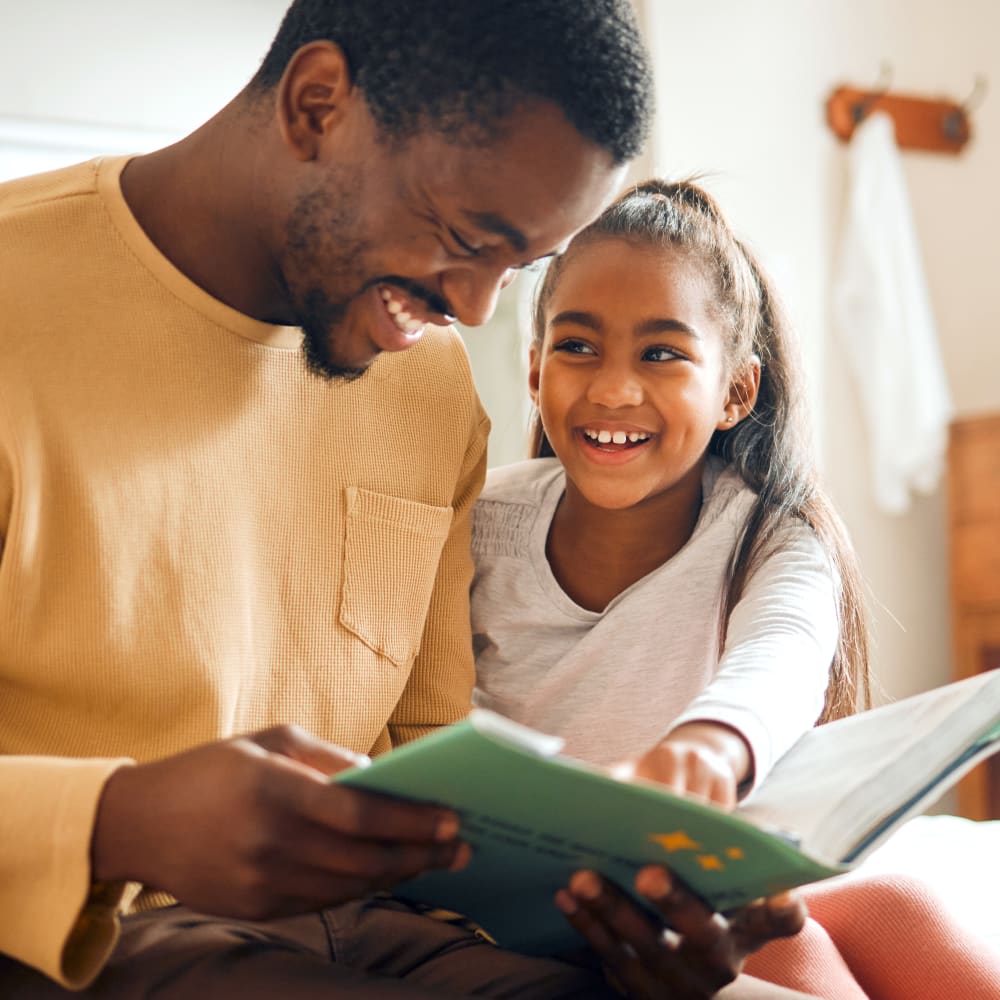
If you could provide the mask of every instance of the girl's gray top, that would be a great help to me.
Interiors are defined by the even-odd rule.
[[[560,588],[545,557],[546,538],[566,480],[556,459],[535,459],[492,470],[474,512],[472,545],[476,568],[472,590],[472,626],[477,672],[474,703],[566,740],[565,752],[597,764],[611,764],[651,747],[682,721],[708,720],[726,724],[745,736],[754,757],[754,785],[820,714],[838,634],[837,576],[824,550],[807,525],[790,520],[772,551],[753,573],[730,617],[724,649],[719,651],[720,620],[726,571],[754,496],[737,474],[714,458],[705,467],[702,508],[692,537],[674,557],[620,594],[600,613],[581,608]]]

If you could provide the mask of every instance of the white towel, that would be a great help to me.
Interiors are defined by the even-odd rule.
[[[870,114],[855,131],[849,151],[850,192],[846,225],[834,287],[835,318],[857,383],[870,436],[870,455],[876,503],[884,511],[897,514],[908,509],[911,491],[932,492],[942,472],[947,444],[947,427],[953,411],[923,269],[892,120],[881,111]]]

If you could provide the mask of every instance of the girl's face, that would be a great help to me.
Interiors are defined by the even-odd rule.
[[[565,468],[569,484],[591,505],[620,510],[670,495],[696,496],[705,455],[714,430],[734,427],[746,411],[730,381],[722,326],[711,308],[710,287],[697,265],[679,253],[607,236],[571,251],[546,308],[543,343],[531,349],[530,389],[550,443]]]

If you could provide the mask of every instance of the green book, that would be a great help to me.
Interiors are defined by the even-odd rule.
[[[474,856],[464,872],[432,872],[397,887],[395,894],[468,915],[505,947],[533,954],[552,954],[581,945],[552,900],[578,868],[596,869],[630,891],[637,871],[647,863],[663,863],[714,908],[723,912],[764,896],[848,871],[908,818],[923,810],[980,760],[1000,749],[1000,673],[999,669],[810,730],[776,764],[766,781],[731,814],[647,782],[625,782],[600,769],[560,755],[561,741],[479,709],[470,717],[376,759],[369,767],[343,771],[332,780],[383,793],[450,806],[462,815],[462,837],[470,843]]]

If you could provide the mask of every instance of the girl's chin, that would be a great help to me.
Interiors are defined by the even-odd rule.
[[[592,507],[608,511],[626,511],[639,505],[649,498],[649,493],[637,491],[625,492],[619,489],[612,489],[608,490],[596,488],[585,488],[581,490],[578,486],[579,493],[586,503]]]

